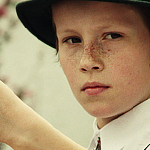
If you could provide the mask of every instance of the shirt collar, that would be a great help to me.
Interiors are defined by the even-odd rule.
[[[94,130],[94,134],[91,142],[91,146],[89,148],[89,150],[91,150],[90,148],[92,148],[96,145],[98,137],[99,135],[101,139],[101,144],[102,150],[120,150],[129,142],[140,132],[146,128],[144,127],[148,124],[150,124],[150,99],[149,99],[138,105],[128,112],[116,119],[111,122],[105,126],[100,130],[98,129],[96,119],[93,125]]]

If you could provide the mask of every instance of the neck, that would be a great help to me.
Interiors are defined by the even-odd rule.
[[[97,118],[97,125],[99,129],[103,128],[103,127],[115,119],[119,117],[120,116],[113,116],[115,117],[102,118]]]

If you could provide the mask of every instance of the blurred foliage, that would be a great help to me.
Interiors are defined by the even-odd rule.
[[[16,27],[18,20],[16,15],[15,8],[16,4],[20,1],[18,0],[2,0],[4,1],[0,3],[0,52],[2,49],[3,44],[7,44],[7,42],[10,42],[11,38],[11,31]]]
[[[19,21],[16,14],[15,7],[18,2],[23,1],[21,0],[0,0],[0,56],[2,55],[1,53],[5,46],[13,39],[12,35],[12,31],[16,28]],[[33,95],[34,94],[25,87],[21,87],[14,84],[15,86],[13,90],[18,97],[24,101],[30,104],[33,102],[31,102]],[[0,80],[1,80],[5,83],[11,82],[9,77],[10,76],[6,75],[2,77],[0,73]],[[0,150],[4,150],[5,148],[5,144],[0,143]],[[0,72],[2,67],[3,66],[3,62],[0,61]]]

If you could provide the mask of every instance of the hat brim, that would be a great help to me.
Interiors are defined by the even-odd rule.
[[[35,36],[40,40],[46,44],[54,48],[56,48],[56,37],[52,21],[52,15],[50,9],[52,4],[62,1],[64,0],[31,0],[33,1],[28,1],[20,3],[16,6],[17,15],[25,27]],[[142,6],[150,7],[150,1],[136,0],[93,0],[96,1],[111,2],[115,3],[132,4]]]

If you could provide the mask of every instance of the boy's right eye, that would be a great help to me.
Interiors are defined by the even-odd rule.
[[[75,44],[76,43],[81,43],[81,39],[74,37],[69,38],[65,39],[63,43]]]

